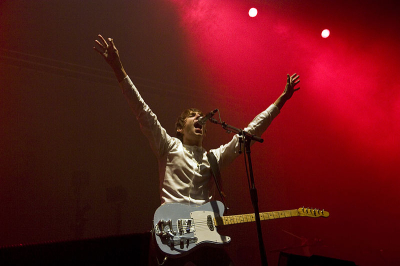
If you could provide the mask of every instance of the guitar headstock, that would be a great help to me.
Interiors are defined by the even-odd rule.
[[[303,208],[298,208],[299,216],[316,217],[322,217],[326,218],[329,217],[329,212],[327,212],[327,211],[314,208],[309,208],[301,207]]]

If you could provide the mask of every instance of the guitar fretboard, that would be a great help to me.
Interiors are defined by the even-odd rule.
[[[225,225],[229,225],[241,223],[251,222],[255,222],[255,214],[253,213],[251,214],[247,214],[235,215],[219,217],[215,217],[214,220],[216,226]],[[299,216],[299,213],[297,209],[292,209],[294,210],[289,210],[270,212],[264,212],[260,213],[260,219],[261,221],[265,220],[269,220],[282,218],[286,218],[290,217]]]

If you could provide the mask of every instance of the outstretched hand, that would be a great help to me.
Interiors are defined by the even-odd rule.
[[[295,91],[297,91],[301,88],[300,87],[295,89],[295,86],[300,82],[299,75],[298,76],[295,72],[293,75],[289,76],[289,74],[287,74],[287,83],[284,90],[284,93],[286,97],[286,99],[290,99]]]
[[[113,39],[109,38],[108,39],[109,43],[99,34],[98,36],[100,40],[101,41],[95,40],[97,46],[93,47],[95,51],[99,53],[111,67],[113,69],[116,76],[119,82],[121,82],[127,74],[126,73],[122,65],[120,58],[119,53],[114,43]]]
[[[114,70],[122,68],[122,64],[120,60],[119,53],[114,43],[113,39],[109,38],[108,39],[109,43],[99,34],[98,36],[100,40],[101,41],[95,40],[97,46],[93,47],[95,51],[97,51],[106,61]]]
[[[275,102],[274,104],[281,110],[284,105],[288,99],[289,100],[291,98],[294,92],[300,89],[300,87],[295,89],[295,86],[300,82],[299,75],[297,75],[296,73],[290,76],[287,73],[287,83],[285,87],[284,91],[278,98]]]

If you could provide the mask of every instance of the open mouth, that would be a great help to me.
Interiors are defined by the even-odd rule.
[[[197,132],[198,129],[199,130],[201,131],[203,126],[199,123],[196,121],[194,124],[194,126]]]

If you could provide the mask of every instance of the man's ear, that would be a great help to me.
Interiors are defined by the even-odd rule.
[[[180,133],[182,133],[182,128],[178,128],[176,131]]]

